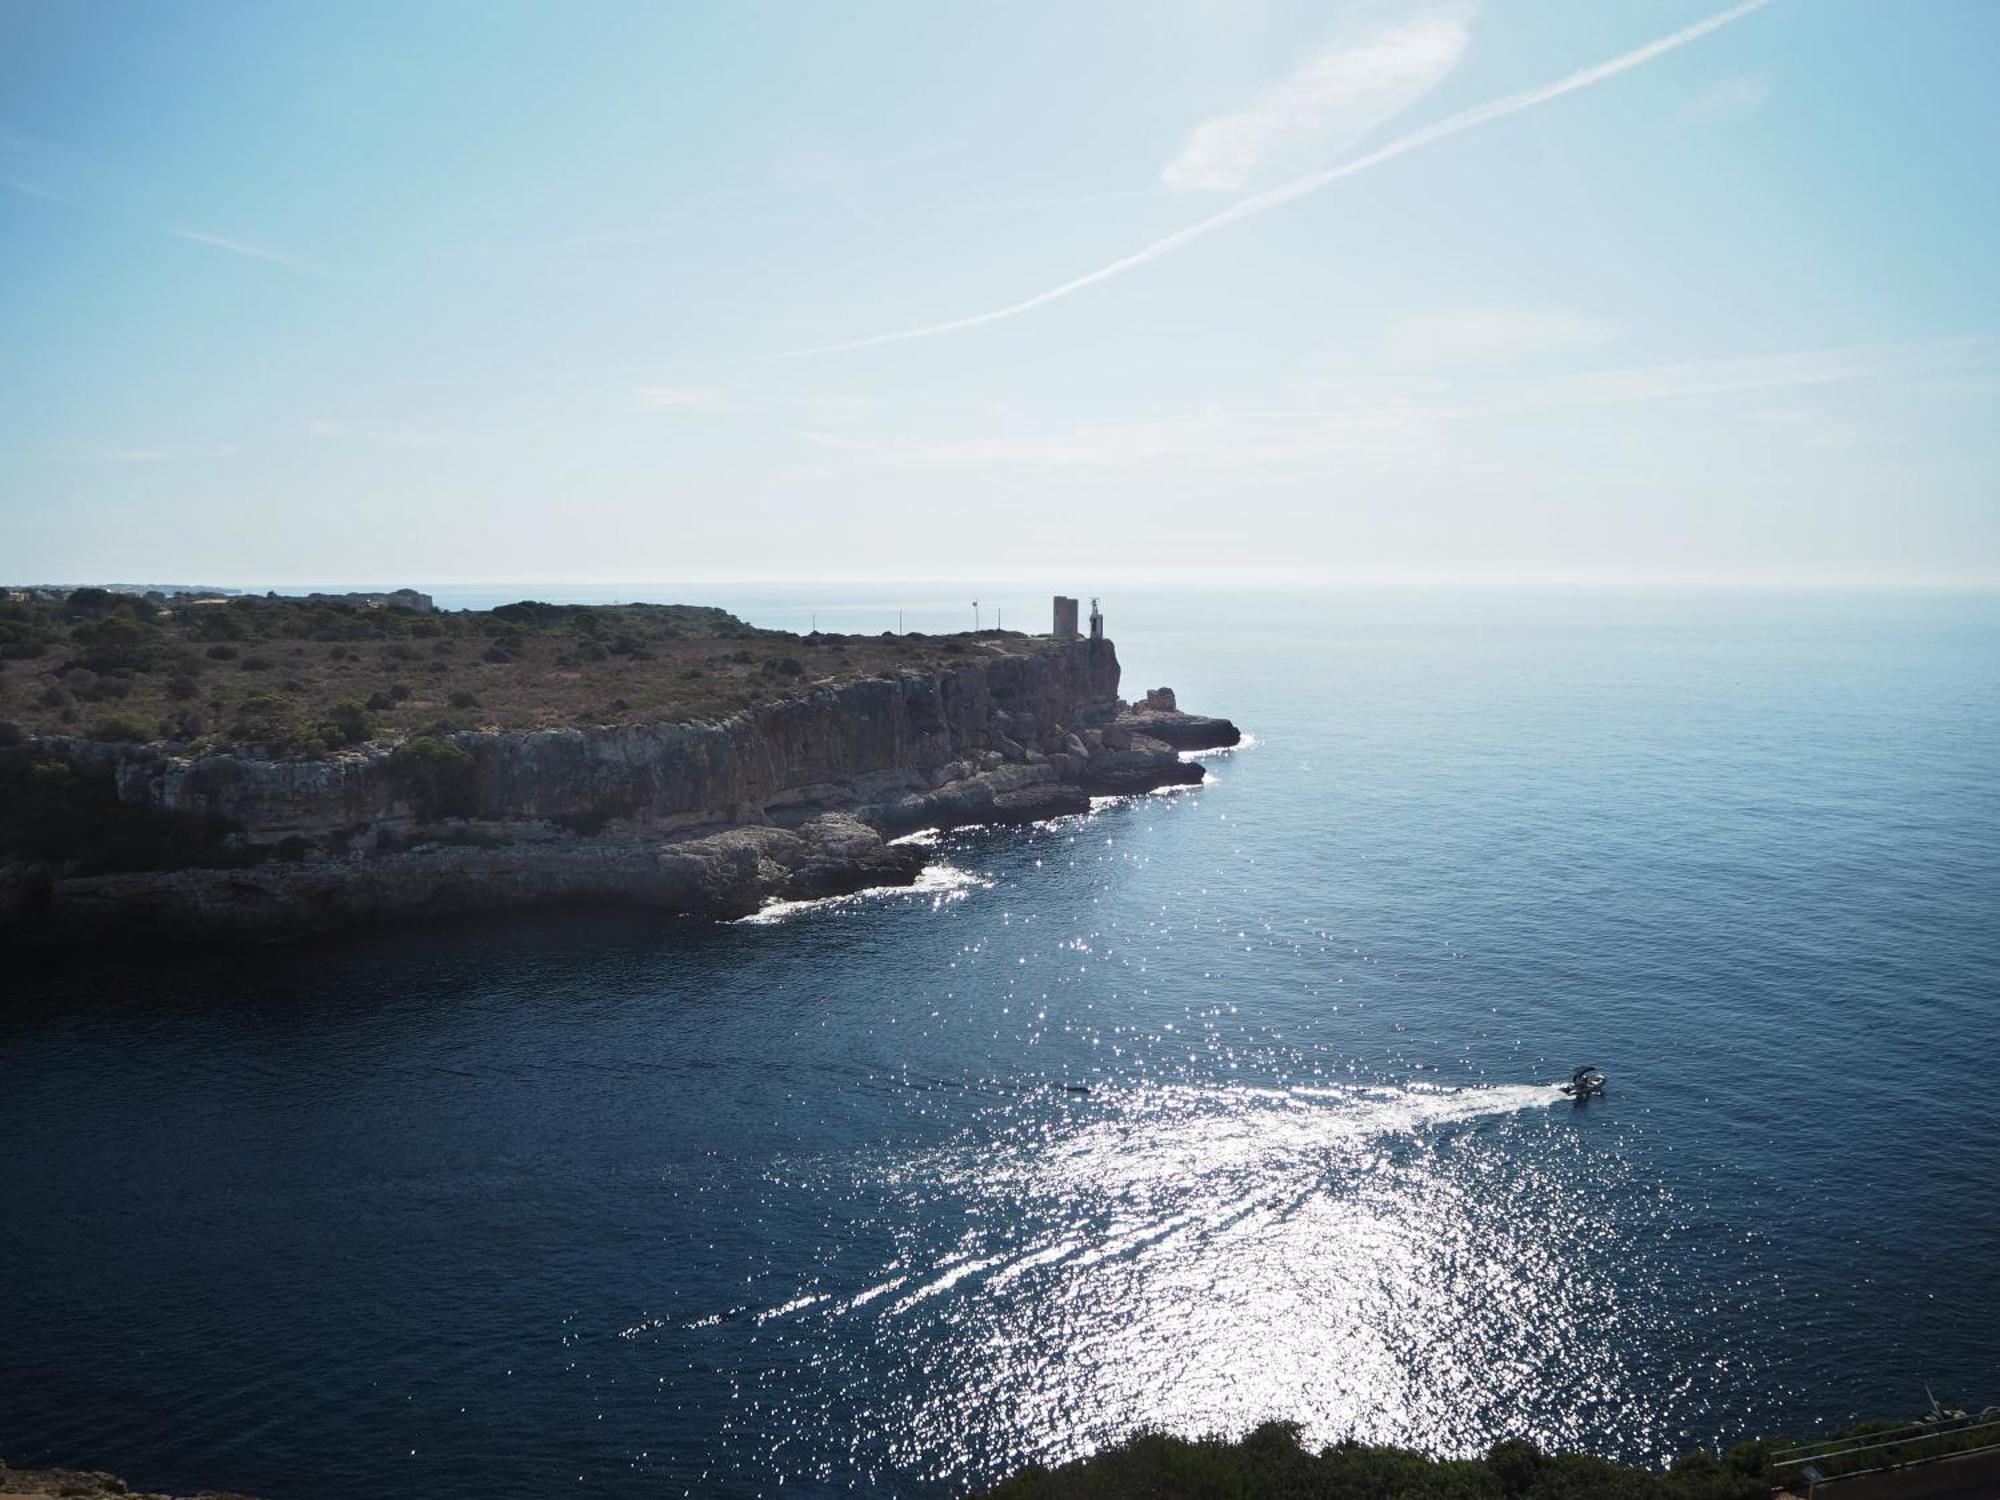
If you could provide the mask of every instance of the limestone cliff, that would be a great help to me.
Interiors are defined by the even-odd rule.
[[[133,1490],[123,1479],[105,1472],[67,1469],[16,1470],[0,1460],[0,1500],[49,1500],[53,1497],[62,1497],[66,1500],[177,1500],[174,1496],[158,1492]],[[186,1500],[253,1500],[245,1495],[204,1490]]]
[[[951,665],[839,683],[708,721],[511,732],[457,732],[419,745],[369,746],[314,760],[175,754],[171,748],[43,738],[0,751],[9,796],[30,799],[7,820],[13,847],[0,851],[0,930],[24,939],[93,935],[225,939],[290,935],[394,916],[573,900],[637,902],[667,912],[741,916],[768,902],[913,880],[925,852],[888,841],[921,828],[1036,819],[1086,809],[1093,794],[1139,791],[1203,778],[1176,749],[1235,742],[1234,726],[1165,709],[1127,710],[1118,697],[1119,665],[1110,640],[1046,641],[1029,650],[972,650]]]

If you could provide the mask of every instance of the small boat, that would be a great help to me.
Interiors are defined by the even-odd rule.
[[[1570,1082],[1560,1086],[1562,1093],[1580,1102],[1586,1098],[1604,1095],[1607,1081],[1606,1075],[1593,1065],[1585,1065],[1575,1069]]]

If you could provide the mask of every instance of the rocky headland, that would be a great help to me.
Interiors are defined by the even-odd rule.
[[[133,1490],[122,1478],[105,1472],[68,1469],[27,1470],[10,1468],[5,1462],[0,1462],[0,1500],[48,1500],[52,1497],[62,1497],[66,1500],[254,1500],[249,1496],[230,1492],[202,1491],[193,1496],[178,1497],[159,1492]]]
[[[637,904],[661,912],[733,919],[775,902],[912,882],[930,857],[923,844],[897,840],[918,830],[1032,821],[1087,811],[1093,797],[1200,782],[1205,770],[1180,752],[1236,744],[1234,725],[1182,712],[1166,689],[1133,706],[1119,698],[1119,663],[1111,640],[991,635],[954,638],[910,665],[817,681],[782,678],[782,692],[709,716],[535,728],[474,727],[294,753],[32,733],[0,748],[0,790],[10,801],[0,853],[0,931],[13,941],[103,940],[244,941],[296,936],[377,920],[570,902]]]

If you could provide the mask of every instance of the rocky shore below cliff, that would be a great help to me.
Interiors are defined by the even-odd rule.
[[[68,1469],[15,1469],[0,1461],[0,1500],[45,1500],[49,1497],[62,1497],[66,1500],[251,1500],[255,1498],[233,1492],[202,1491],[192,1496],[174,1496],[161,1492],[133,1490],[122,1478],[105,1472]]]
[[[1119,664],[1111,641],[1050,639],[970,649],[949,665],[841,682],[711,720],[456,734],[311,758],[179,754],[171,747],[40,738],[0,751],[0,773],[39,804],[13,816],[11,845],[0,856],[0,934],[20,943],[127,939],[226,942],[291,937],[390,919],[573,902],[635,904],[667,914],[734,919],[767,905],[913,882],[930,858],[925,846],[897,840],[919,830],[1038,821],[1088,811],[1094,798],[1200,783],[1206,772],[1181,752],[1233,745],[1240,737],[1230,722],[1185,713],[1165,688],[1132,705],[1118,698]]]

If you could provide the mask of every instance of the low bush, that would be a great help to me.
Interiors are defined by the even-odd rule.
[[[1348,1441],[1313,1453],[1301,1446],[1298,1426],[1274,1421],[1237,1440],[1188,1440],[1155,1433],[1138,1435],[1104,1452],[1051,1469],[1035,1466],[1016,1474],[987,1492],[995,1500],[1303,1500],[1582,1500],[1768,1500],[1771,1476],[1760,1445],[1744,1444],[1722,1459],[1698,1450],[1664,1473],[1574,1454],[1549,1455],[1522,1441],[1501,1442],[1483,1459],[1441,1461],[1415,1451]]]
[[[346,700],[335,704],[329,711],[323,728],[330,743],[343,746],[366,742],[374,732],[374,722],[366,706],[352,700]]]
[[[95,721],[89,728],[88,737],[96,741],[119,743],[143,743],[155,737],[147,726],[128,716],[110,715]]]

